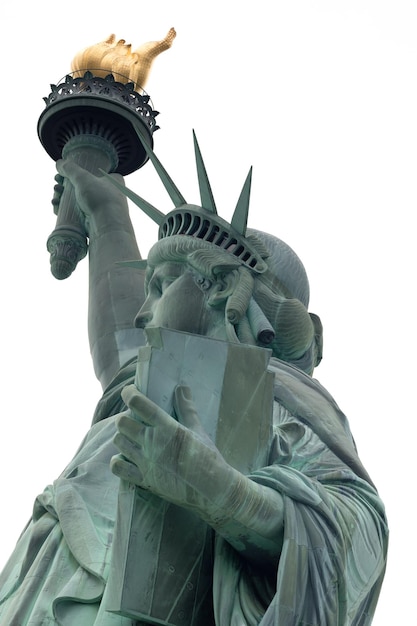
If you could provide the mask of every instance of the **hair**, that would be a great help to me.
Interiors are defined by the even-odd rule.
[[[155,267],[163,262],[173,262],[187,265],[191,270],[205,277],[218,285],[218,289],[224,297],[226,331],[229,340],[270,348],[275,357],[295,365],[310,374],[321,359],[321,324],[319,318],[307,312],[308,296],[308,283],[304,268],[300,262],[297,268],[295,261],[299,259],[292,250],[284,243],[286,255],[289,249],[292,268],[298,270],[298,276],[292,277],[284,271],[287,284],[283,283],[277,275],[279,264],[273,257],[269,264],[269,255],[262,239],[257,237],[259,231],[251,231],[251,244],[256,238],[259,249],[264,249],[264,256],[268,256],[268,270],[263,274],[257,274],[246,267],[228,252],[208,242],[188,236],[176,235],[160,240],[151,248],[147,261],[145,284],[146,289]],[[293,282],[298,295],[302,297],[306,304],[292,294],[290,289]],[[269,247],[279,240],[267,235]]]

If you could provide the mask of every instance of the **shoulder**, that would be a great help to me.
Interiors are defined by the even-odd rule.
[[[311,429],[330,450],[359,476],[372,483],[358,456],[347,418],[327,390],[317,381],[294,366],[272,357],[270,364],[270,369],[274,375],[274,393],[275,401],[281,405],[302,423],[308,425]]]

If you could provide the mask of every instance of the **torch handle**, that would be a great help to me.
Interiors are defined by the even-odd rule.
[[[79,261],[87,255],[88,243],[83,214],[77,204],[75,190],[72,184],[68,179],[64,178],[63,189],[57,208],[56,206],[57,219],[55,228],[47,240],[47,248],[50,254],[51,271],[55,278],[61,280],[70,276],[75,269]],[[100,170],[110,172],[114,165],[104,145],[90,145],[89,140],[81,144],[78,140],[74,145],[67,145],[63,152],[64,158],[72,160],[80,166],[98,176]]]
[[[65,179],[63,183],[63,189],[59,204],[56,225],[54,230],[49,237],[47,243],[47,248],[50,254],[51,271],[55,278],[61,280],[66,278],[71,275],[80,260],[85,257],[88,249],[87,237],[81,214],[77,206],[75,198],[75,191],[69,180]]]

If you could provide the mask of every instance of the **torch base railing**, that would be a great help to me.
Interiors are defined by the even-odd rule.
[[[49,155],[56,161],[61,158],[73,160],[80,166],[98,176],[101,170],[119,173],[124,176],[142,167],[148,159],[143,142],[153,147],[152,134],[158,127],[154,121],[159,112],[154,111],[149,102],[149,96],[134,92],[132,83],[124,84],[118,82],[110,75],[105,78],[96,77],[90,72],[86,72],[83,77],[66,76],[64,81],[57,86],[51,85],[52,93],[45,99],[46,107],[38,121],[38,132],[41,143]],[[63,192],[58,205],[54,206],[57,217],[56,227],[46,243],[51,256],[51,272],[58,279],[67,278],[87,252],[88,244],[83,215],[77,204],[74,190],[70,182],[65,178]]]

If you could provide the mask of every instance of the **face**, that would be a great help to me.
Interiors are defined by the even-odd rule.
[[[208,335],[214,313],[208,305],[207,283],[204,285],[204,279],[197,278],[184,264],[166,262],[157,266],[148,284],[147,297],[135,320],[135,326],[141,328],[150,326],[155,327],[162,327],[202,335]]]

